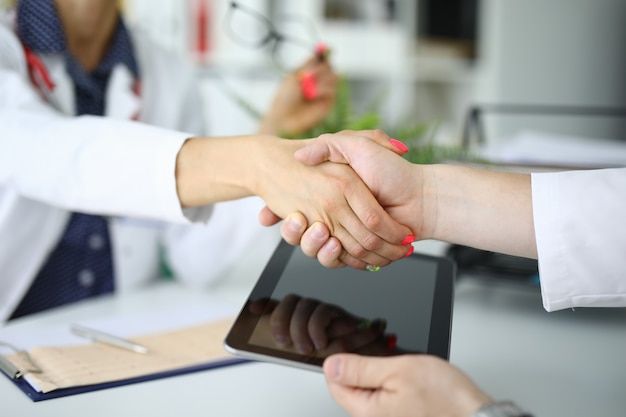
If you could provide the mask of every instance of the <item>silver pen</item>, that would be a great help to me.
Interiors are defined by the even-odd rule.
[[[83,326],[74,324],[70,327],[73,333],[79,336],[88,338],[96,342],[99,342],[138,353],[144,354],[148,353],[148,349],[143,346],[125,339]]]

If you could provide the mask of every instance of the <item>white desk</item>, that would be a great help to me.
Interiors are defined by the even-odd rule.
[[[495,398],[513,398],[539,416],[614,416],[626,414],[626,358],[623,352],[626,346],[626,309],[579,309],[547,314],[542,308],[539,290],[509,283],[463,278],[457,284],[452,337],[451,361],[462,368]],[[221,416],[324,417],[347,416],[327,394],[322,374],[275,365],[251,363],[35,403],[4,378],[0,378],[0,408],[2,416],[38,417],[107,416]],[[213,295],[186,290],[173,283],[167,283],[141,293],[125,295],[60,310],[20,322],[15,325],[36,327],[43,325],[72,322],[77,316],[86,319],[118,314],[123,315],[154,309],[206,303],[217,297],[239,307],[250,288],[240,283],[238,287],[217,289]]]

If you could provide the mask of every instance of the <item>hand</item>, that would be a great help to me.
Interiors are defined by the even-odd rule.
[[[267,326],[275,344],[282,349],[293,350],[300,354],[324,357],[334,353],[345,352],[355,352],[381,356],[391,354],[394,350],[396,340],[395,335],[385,335],[386,321],[378,319],[372,321],[352,315],[339,306],[322,302],[311,298],[304,298],[294,294],[289,294],[279,301],[271,299],[261,299],[248,304],[248,310],[255,315],[269,315]]]
[[[409,229],[394,221],[377,202],[365,185],[348,165],[327,163],[314,166],[305,166],[294,159],[294,152],[307,144],[310,140],[289,140],[268,136],[235,136],[218,138],[189,138],[182,146],[177,156],[175,173],[177,194],[182,208],[193,207],[256,195],[261,197],[274,215],[281,219],[298,210],[304,215],[307,223],[322,222],[328,227],[331,234],[337,238],[348,253],[371,264],[384,266],[404,255],[410,246],[401,243],[410,233]]]
[[[280,136],[301,134],[321,123],[330,112],[334,104],[337,89],[338,77],[333,70],[327,59],[320,59],[320,55],[316,54],[309,59],[300,69],[287,75],[280,86],[272,102],[270,109],[262,121],[259,129],[260,133],[267,133],[276,134]],[[310,86],[314,85],[314,90],[306,90],[307,94],[312,94],[309,98],[302,89],[304,81]]]
[[[424,175],[419,167],[397,156],[407,151],[403,144],[390,138],[381,130],[374,131],[346,131],[333,135],[323,135],[304,148],[296,152],[296,159],[308,165],[329,161],[350,165],[359,175],[385,210],[397,221],[408,226],[413,231],[415,239],[425,239],[429,232],[423,228],[423,210],[421,193]],[[338,240],[334,238],[323,224],[311,224],[308,230],[304,217],[297,213],[292,213],[280,228],[284,239],[291,244],[300,244],[304,253],[312,257],[317,257],[320,263],[328,267],[339,267],[345,264],[353,266],[358,263],[346,254]]]
[[[439,416],[460,417],[469,417],[477,410],[491,401],[490,397],[486,394],[461,371],[442,359],[428,355],[402,355],[390,357],[366,357],[353,354],[341,354],[328,357],[324,363],[324,372],[329,390],[334,399],[353,417],[380,416],[413,417]]]

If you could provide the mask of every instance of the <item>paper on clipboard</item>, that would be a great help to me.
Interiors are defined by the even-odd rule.
[[[229,364],[243,362],[230,356],[223,348],[222,343],[236,312],[232,308],[213,306],[208,308],[197,308],[91,322],[89,326],[94,326],[131,339],[149,348],[149,354],[139,354],[104,344],[88,342],[71,334],[69,325],[45,329],[40,333],[31,329],[22,333],[17,329],[0,329],[0,340],[10,338],[13,343],[28,351],[31,357],[42,370],[41,374],[31,373],[15,383],[30,397],[35,401],[115,386]],[[22,354],[7,354],[7,358],[19,368],[30,367]],[[41,339],[45,336],[51,337],[47,342]],[[51,343],[51,339],[57,342],[66,341],[61,343]]]

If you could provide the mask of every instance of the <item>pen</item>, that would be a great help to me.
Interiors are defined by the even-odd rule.
[[[71,328],[72,332],[77,335],[88,338],[96,342],[100,342],[138,353],[144,354],[148,353],[148,349],[143,346],[122,338],[102,332],[97,330],[74,324]]]

